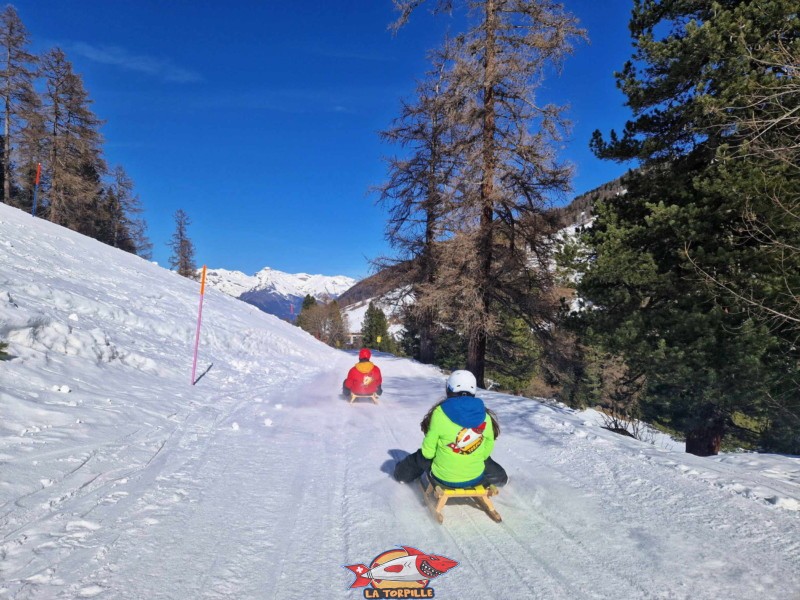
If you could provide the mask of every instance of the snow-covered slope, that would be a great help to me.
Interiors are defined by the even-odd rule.
[[[420,445],[420,417],[442,394],[444,375],[429,367],[388,356],[375,357],[386,376],[381,404],[347,404],[336,395],[353,355],[328,348],[296,328],[213,289],[206,292],[197,384],[189,385],[199,288],[197,283],[0,204],[0,339],[9,340],[12,359],[0,362],[0,598],[245,599],[363,598],[363,589],[349,589],[355,575],[341,566],[365,563],[400,544],[454,559],[460,565],[430,582],[438,598],[644,599],[797,598],[800,578],[800,458],[736,453],[705,459],[615,435],[599,427],[595,414],[489,392],[483,398],[497,412],[503,429],[492,456],[507,469],[511,481],[494,501],[504,521],[497,525],[468,501],[449,503],[444,526],[431,519],[416,486],[398,484],[390,477],[395,461]]]
[[[304,298],[309,294],[319,300],[334,299],[355,284],[357,280],[344,276],[309,275],[304,273],[291,274],[268,268],[264,268],[253,276],[249,276],[241,272],[222,269],[208,269],[207,274],[207,281],[210,286],[224,293],[252,304],[264,311],[285,319],[298,314]]]
[[[342,312],[347,318],[347,322],[352,333],[361,333],[368,308],[371,302],[375,302],[375,305],[383,311],[389,323],[389,333],[398,339],[403,330],[403,326],[401,322],[401,315],[403,307],[413,301],[412,296],[404,289],[391,291],[382,296],[359,301],[344,307]]]

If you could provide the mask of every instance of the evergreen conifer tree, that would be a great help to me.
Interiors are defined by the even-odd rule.
[[[366,311],[362,328],[362,344],[366,347],[380,350],[390,352],[394,350],[393,340],[389,335],[387,318],[383,311],[376,305],[374,301],[371,301]]]
[[[315,319],[313,317],[312,312],[317,306],[317,300],[312,295],[308,294],[304,297],[300,312],[296,319],[295,324],[302,329],[310,333],[314,334],[312,324]]]
[[[9,356],[7,352],[8,347],[8,343],[6,342],[0,341],[0,360],[3,360],[9,357]]]
[[[111,246],[136,254],[149,250],[149,242],[144,234],[146,227],[143,221],[138,216],[142,211],[140,200],[133,192],[133,183],[121,166],[116,166],[111,173],[112,180],[106,187],[95,209],[97,239]]]
[[[169,244],[172,251],[169,261],[170,267],[175,270],[182,276],[192,279],[197,279],[198,275],[195,259],[195,251],[194,244],[188,236],[188,227],[191,223],[187,214],[180,208],[174,215],[176,227]]]
[[[722,4],[710,0],[688,3],[678,0],[636,2],[630,24],[636,54],[617,77],[634,115],[620,138],[613,131],[607,141],[596,131],[592,144],[596,153],[603,158],[639,161],[641,167],[624,180],[627,193],[597,206],[596,221],[586,237],[594,254],[580,285],[580,295],[602,309],[584,313],[584,323],[604,352],[624,358],[630,379],[644,381],[642,401],[644,413],[686,433],[688,452],[701,455],[717,454],[723,435],[737,413],[763,418],[771,410],[765,400],[774,396],[787,369],[797,372],[797,360],[789,358],[793,352],[766,324],[755,319],[735,296],[725,297],[704,282],[698,271],[745,286],[761,281],[772,260],[757,241],[744,235],[744,216],[749,208],[744,190],[756,187],[746,161],[733,172],[720,155],[742,144],[726,106],[735,106],[739,95],[769,75],[762,53],[774,44],[776,36],[797,44],[797,5],[787,0],[764,2],[739,0]]]
[[[302,305],[301,312],[309,309],[317,305],[317,301],[311,294],[307,294],[304,298]]]
[[[316,328],[314,324],[316,317],[315,313],[317,306],[316,300],[311,304],[307,304],[306,301],[310,296],[307,295],[305,299],[301,310],[296,319],[295,324],[302,329],[316,336],[315,332]]]
[[[487,377],[496,383],[501,389],[515,393],[520,393],[526,389],[532,378],[536,374],[540,356],[539,346],[529,326],[523,319],[507,314],[501,314],[498,331],[489,341],[487,352]]]

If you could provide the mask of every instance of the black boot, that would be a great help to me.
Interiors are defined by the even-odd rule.
[[[494,485],[499,487],[505,485],[508,481],[508,475],[502,466],[501,466],[490,457],[485,461],[485,469],[483,478],[480,483],[485,486]]]

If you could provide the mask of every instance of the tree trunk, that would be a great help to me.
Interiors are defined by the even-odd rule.
[[[435,342],[433,337],[434,321],[431,311],[427,310],[420,316],[418,323],[419,339],[419,353],[418,360],[424,364],[433,364],[435,357]]]
[[[11,150],[10,131],[11,107],[11,50],[7,47],[7,59],[6,64],[7,68],[6,79],[5,104],[4,141],[3,170],[3,202],[6,204],[11,204],[11,188],[10,184],[11,176]]]
[[[428,190],[429,202],[426,212],[425,244],[421,259],[422,278],[425,283],[432,286],[435,280],[435,272],[436,268],[434,264],[433,250],[436,239],[436,225],[437,221],[436,208],[438,203],[437,186],[435,167],[438,157],[435,140],[432,149],[432,160],[429,172]],[[433,335],[435,316],[430,309],[426,309],[419,320],[419,333],[420,337],[419,360],[424,364],[433,364],[435,357],[435,342]]]
[[[484,111],[482,127],[483,150],[482,155],[483,176],[481,186],[481,213],[479,243],[478,251],[481,261],[478,284],[480,291],[478,312],[481,323],[477,329],[470,334],[467,361],[467,367],[475,376],[479,387],[485,388],[484,378],[485,372],[485,358],[487,343],[486,321],[488,316],[487,292],[490,282],[493,257],[492,248],[492,232],[494,212],[494,176],[496,168],[496,150],[495,146],[496,122],[496,114],[494,80],[496,64],[496,32],[498,27],[496,9],[494,0],[487,0],[485,15],[486,45],[484,63],[483,106]]]
[[[479,329],[471,334],[468,345],[467,360],[467,369],[475,375],[478,387],[485,389],[485,360],[487,341],[487,336],[484,329]]]
[[[423,326],[420,330],[419,357],[419,361],[424,364],[433,364],[435,357],[435,346],[431,335],[430,326]]]
[[[60,224],[62,203],[61,193],[61,170],[58,163],[58,154],[57,145],[60,141],[58,131],[58,121],[60,117],[60,108],[58,102],[54,102],[53,107],[53,119],[52,136],[49,142],[51,146],[50,157],[51,176],[49,221]]]
[[[688,432],[686,438],[686,452],[699,456],[714,456],[719,453],[721,445],[721,441],[724,431],[724,423],[714,421],[714,422],[707,423]]]

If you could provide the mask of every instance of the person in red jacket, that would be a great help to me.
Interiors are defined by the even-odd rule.
[[[346,379],[343,384],[343,395],[348,396],[352,394],[363,396],[370,396],[374,394],[382,395],[382,376],[379,368],[371,362],[371,351],[367,348],[362,348],[359,353],[359,361],[355,366],[351,368]]]

